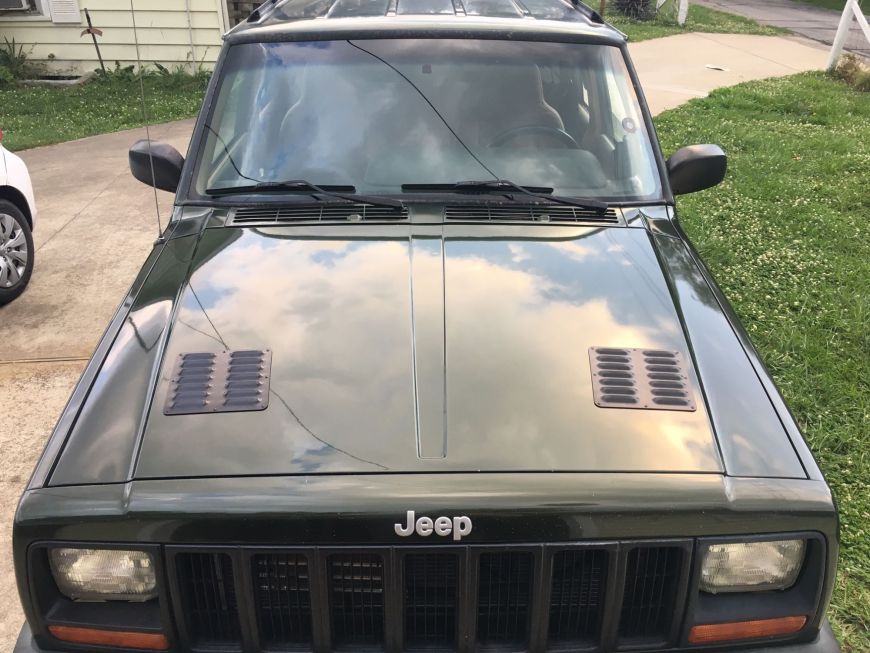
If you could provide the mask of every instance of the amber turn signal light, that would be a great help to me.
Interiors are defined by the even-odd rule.
[[[779,618],[714,624],[696,625],[689,632],[688,640],[690,644],[707,644],[719,642],[741,640],[790,635],[800,631],[805,625],[807,621],[807,616],[791,616]]]
[[[57,639],[71,643],[110,646],[119,648],[164,651],[169,650],[169,643],[165,635],[161,633],[149,633],[126,631],[114,631],[90,628],[53,625],[48,627],[49,632]]]

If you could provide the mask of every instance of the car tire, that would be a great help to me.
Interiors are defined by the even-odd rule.
[[[30,226],[25,216],[17,206],[7,200],[0,200],[0,306],[7,304],[19,296],[24,291],[30,280],[34,263],[34,245]]]

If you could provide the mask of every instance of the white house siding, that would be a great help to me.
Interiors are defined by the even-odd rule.
[[[31,60],[42,63],[53,73],[81,73],[100,67],[90,35],[80,35],[87,26],[83,9],[88,8],[94,27],[102,29],[103,35],[97,37],[106,66],[114,66],[115,60],[126,66],[137,61],[130,0],[78,0],[81,11],[81,24],[55,23],[43,17],[10,19],[0,14],[0,43],[4,37],[24,46]],[[224,0],[134,0],[136,30],[143,64],[157,62],[170,68],[184,66],[189,69],[198,66],[210,67],[216,60],[226,23]]]

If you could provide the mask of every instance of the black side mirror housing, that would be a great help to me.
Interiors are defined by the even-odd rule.
[[[713,187],[721,183],[725,176],[727,169],[727,156],[718,145],[706,144],[683,147],[676,151],[666,162],[671,188],[674,195],[693,193]]]
[[[179,183],[184,162],[184,157],[171,145],[143,139],[136,142],[129,150],[129,163],[132,174],[136,179],[147,185],[152,186],[158,189],[174,193],[177,189]],[[152,159],[153,161],[153,177],[152,174]]]

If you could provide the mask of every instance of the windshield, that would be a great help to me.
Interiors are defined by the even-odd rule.
[[[620,49],[610,46],[577,44],[454,39],[391,39],[377,40],[256,43],[231,46],[200,155],[196,181],[197,194],[256,183],[304,180],[321,187],[343,187],[361,194],[398,195],[420,185],[452,185],[459,181],[505,179],[522,186],[542,188],[556,195],[616,201],[659,199],[660,181],[649,139]]]

